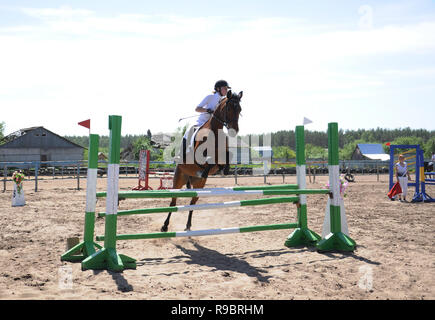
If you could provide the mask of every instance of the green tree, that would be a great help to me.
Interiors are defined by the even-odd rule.
[[[420,145],[422,148],[424,145],[423,139],[422,137],[412,136],[400,136],[391,141],[391,145]],[[398,148],[394,150],[396,154],[397,153],[403,152],[409,150],[407,149],[403,149]],[[390,152],[390,148],[391,147],[387,146],[383,149],[388,153]]]
[[[305,146],[305,154],[307,159],[324,159],[328,157],[328,152],[325,148],[307,143]]]
[[[134,158],[137,160],[139,160],[139,154],[141,150],[148,150],[152,151],[153,149],[149,139],[146,137],[142,137],[134,141],[133,146]],[[152,153],[151,151],[150,158],[151,158]]]
[[[4,136],[5,123],[4,122],[0,122],[0,138],[1,140]]]
[[[279,146],[275,147],[272,147],[273,153],[273,157],[275,158],[279,158],[284,159],[287,161],[290,159],[294,159],[296,156],[295,152],[289,147],[285,146]]]
[[[424,145],[424,157],[429,158],[431,157],[434,152],[435,154],[435,137],[431,137]]]

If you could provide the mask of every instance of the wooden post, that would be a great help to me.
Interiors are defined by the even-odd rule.
[[[311,176],[311,164],[310,166],[309,164],[308,169],[309,182],[312,183]]]
[[[266,178],[269,171],[268,168],[268,164],[267,160],[263,160],[263,168],[264,180],[264,184],[266,184],[267,183]]]
[[[77,162],[77,190],[80,190],[80,162]]]
[[[8,166],[4,165],[4,188],[3,192],[7,191],[6,190],[7,174],[7,167]]]
[[[377,179],[377,182],[379,182],[379,172],[378,159],[376,162]]]
[[[38,190],[38,179],[39,163],[41,162],[37,162],[35,165],[35,192],[39,191]]]

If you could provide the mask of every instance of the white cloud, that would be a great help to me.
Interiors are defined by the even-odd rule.
[[[62,6],[59,8],[21,8],[20,10],[25,14],[32,17],[38,18],[42,20],[51,19],[56,19],[77,18],[81,18],[90,16],[94,14],[92,11],[84,9],[74,9],[69,6]]]
[[[380,74],[389,76],[410,77],[427,77],[427,76],[431,77],[435,76],[435,69],[434,67],[431,67],[427,68],[405,69],[389,69],[383,70],[379,72]]]
[[[107,17],[88,10],[61,7],[57,9],[22,9],[24,14],[40,19],[43,23],[37,26],[26,25],[0,28],[0,41],[4,49],[0,51],[0,104],[16,109],[26,109],[30,121],[45,122],[48,116],[40,110],[51,110],[54,116],[61,110],[73,111],[79,118],[72,121],[71,129],[59,123],[59,133],[71,134],[76,121],[84,120],[82,115],[91,115],[93,119],[104,117],[100,130],[106,135],[106,118],[109,113],[124,113],[129,133],[140,133],[149,128],[153,131],[170,131],[181,124],[177,122],[180,117],[194,114],[194,107],[212,88],[214,81],[225,77],[237,91],[244,90],[243,105],[242,132],[271,131],[270,127],[287,128],[293,120],[306,117],[324,119],[329,115],[321,103],[351,104],[353,100],[376,96],[379,92],[375,90],[386,86],[385,77],[406,72],[402,69],[390,69],[377,72],[364,71],[364,66],[347,71],[339,71],[343,61],[356,60],[362,57],[378,57],[384,55],[418,53],[435,50],[435,22],[425,22],[399,26],[395,25],[365,30],[335,30],[334,26],[316,25],[302,19],[284,18],[234,19],[230,17],[199,18],[168,15],[123,14]],[[295,114],[290,116],[276,116],[285,114],[291,109]]]

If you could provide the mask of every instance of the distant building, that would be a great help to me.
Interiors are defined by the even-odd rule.
[[[85,148],[66,139],[48,130],[41,126],[35,127],[21,129],[1,139],[0,144],[0,162],[17,162],[40,161],[60,161],[65,160],[70,161],[83,160],[83,151]]]
[[[259,158],[264,159],[271,159],[273,156],[273,151],[271,147],[269,146],[253,146],[252,149],[253,150],[258,153]]]
[[[156,148],[164,148],[170,145],[172,142],[174,138],[174,136],[170,134],[164,133],[160,133],[152,135],[151,140],[152,145]]]
[[[385,161],[390,160],[390,155],[385,153],[383,149],[382,144],[357,144],[357,146],[354,151],[351,158],[353,160],[380,160]]]
[[[107,161],[108,159],[108,158],[103,152],[99,152],[98,155],[98,160]]]

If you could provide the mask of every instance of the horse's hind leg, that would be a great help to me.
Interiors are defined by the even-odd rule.
[[[181,189],[181,187],[185,184],[186,184],[188,177],[179,170],[178,165],[175,170],[173,181],[173,189]],[[167,217],[162,227],[161,228],[161,232],[167,232],[168,230],[168,226],[170,222],[170,219],[172,212],[169,212]],[[172,198],[170,205],[171,207],[176,205],[177,199],[178,198]]]
[[[190,181],[194,189],[199,189],[203,188],[206,182],[206,179],[202,179],[194,177],[190,177]],[[185,231],[189,231],[191,227],[192,223],[192,217],[193,211],[192,209],[189,213],[187,222],[186,226]],[[198,201],[199,197],[193,197],[190,203],[190,205],[194,205]]]

